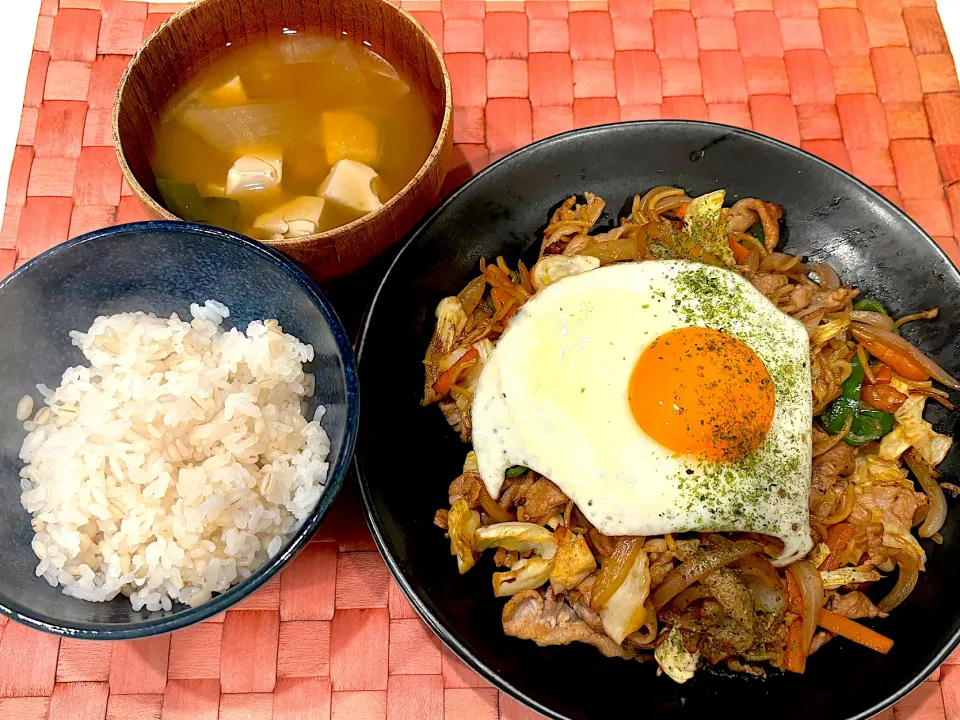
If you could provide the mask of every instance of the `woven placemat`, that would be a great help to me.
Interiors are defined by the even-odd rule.
[[[402,3],[428,28],[444,50],[454,85],[456,164],[446,183],[449,191],[495,158],[527,143],[564,130],[612,121],[657,117],[705,119],[752,128],[807,149],[860,177],[910,213],[960,265],[960,86],[934,0],[443,0],[408,0]],[[388,575],[365,526],[354,486],[347,485],[317,537],[279,578],[219,618],[176,633],[139,642],[100,643],[61,639],[0,619],[0,718],[21,720],[210,720],[379,719],[514,720],[537,717],[475,675],[446,650],[418,618]],[[111,144],[110,117],[115,86],[135,48],[180,4],[96,0],[43,0],[0,237],[0,274],[73,235],[145,217],[121,177]],[[960,652],[884,718],[960,719]]]

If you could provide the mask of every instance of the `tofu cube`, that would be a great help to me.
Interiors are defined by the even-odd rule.
[[[318,194],[330,202],[334,202],[360,214],[366,214],[379,209],[383,205],[371,185],[379,176],[372,168],[356,161],[345,159],[335,163],[318,190]]]
[[[331,166],[341,160],[346,159],[369,165],[375,165],[379,159],[379,137],[376,125],[364,115],[352,110],[334,110],[323,112],[320,119],[321,131],[327,162]]]
[[[260,155],[245,155],[236,160],[228,172],[226,191],[227,196],[232,196],[278,188],[282,178],[282,159],[279,153],[264,153]]]
[[[309,196],[301,196],[272,212],[263,214],[255,219],[254,226],[267,234],[273,239],[301,237],[317,233],[325,202],[324,198]]]

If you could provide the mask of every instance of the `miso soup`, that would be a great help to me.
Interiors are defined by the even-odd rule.
[[[402,188],[421,167],[436,140],[438,129],[424,98],[414,82],[365,45],[351,40],[317,35],[292,34],[235,48],[203,70],[173,97],[160,116],[152,164],[164,206],[183,219],[215,224],[260,239],[296,238],[331,229],[377,210]]]

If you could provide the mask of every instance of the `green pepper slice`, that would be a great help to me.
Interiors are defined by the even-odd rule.
[[[848,445],[859,446],[880,438],[892,431],[894,423],[894,415],[874,409],[861,402],[860,397],[863,379],[865,374],[858,356],[855,355],[851,361],[851,374],[841,386],[841,396],[834,401],[821,416],[821,423],[827,432],[835,435],[842,431],[848,418],[852,418],[850,430],[844,440]]]
[[[851,372],[847,379],[841,384],[842,397],[853,400],[859,401],[862,384],[865,374],[858,355],[854,355],[851,361]]]
[[[861,405],[855,413],[850,432],[845,438],[846,443],[853,446],[859,446],[871,441],[880,439],[893,430],[894,422],[894,416],[883,411],[872,409],[866,409]]]
[[[831,435],[835,435],[842,431],[848,416],[855,414],[859,406],[859,399],[855,400],[842,395],[830,404],[821,416],[821,422],[825,430]]]
[[[853,308],[858,311],[874,312],[889,316],[889,314],[883,305],[876,299],[868,297],[865,297],[855,302]]]

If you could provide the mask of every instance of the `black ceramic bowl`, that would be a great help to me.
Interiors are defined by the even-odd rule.
[[[359,397],[353,351],[338,317],[318,288],[302,271],[280,254],[237,234],[206,226],[177,222],[152,222],[118,226],[77,237],[31,260],[0,283],[0,318],[6,339],[0,345],[0,529],[0,612],[27,625],[63,635],[104,640],[143,637],[175,630],[219,613],[250,594],[278,572],[310,539],[340,488],[352,454],[358,421]],[[284,329],[315,348],[316,401],[328,408],[322,423],[331,438],[330,468],[326,488],[311,516],[292,534],[281,551],[251,577],[195,609],[176,603],[170,612],[135,611],[122,595],[108,603],[91,603],[65,596],[33,573],[38,561],[30,547],[32,536],[29,513],[20,504],[19,452],[25,433],[14,412],[19,399],[41,382],[56,388],[66,367],[86,363],[82,353],[70,343],[70,330],[86,330],[98,315],[141,310],[168,317],[173,311],[189,318],[189,304],[213,298],[226,304],[232,312],[225,325],[245,329],[250,320],[276,318]]]
[[[908,325],[903,332],[955,375],[960,368],[956,343],[960,332],[960,275],[930,238],[896,207],[847,174],[793,147],[741,130],[711,124],[667,121],[613,125],[565,134],[524,148],[482,172],[449,198],[412,237],[385,278],[366,322],[360,349],[365,415],[356,457],[361,485],[373,535],[401,587],[423,618],[462,659],[503,690],[552,718],[612,718],[629,707],[644,717],[673,718],[867,718],[901,697],[931,673],[960,638],[960,576],[955,569],[960,550],[960,513],[953,505],[940,546],[924,541],[930,561],[913,595],[887,619],[875,625],[896,641],[887,657],[840,639],[829,644],[809,661],[805,676],[773,674],[765,680],[724,676],[705,669],[684,686],[655,675],[655,666],[604,658],[590,646],[544,647],[504,636],[499,618],[505,601],[492,597],[490,552],[467,574],[460,577],[442,532],[431,524],[435,509],[447,506],[447,486],[461,471],[465,449],[435,407],[422,408],[422,359],[434,326],[434,310],[440,298],[457,293],[477,272],[478,257],[535,260],[545,223],[559,202],[573,194],[591,190],[607,200],[606,225],[615,221],[624,202],[656,185],[678,185],[693,195],[726,187],[729,202],[751,195],[781,204],[785,212],[785,250],[831,263],[845,281],[882,300],[896,315],[940,305],[937,321]],[[940,431],[953,435],[955,419],[934,407],[928,413]],[[960,453],[953,451],[942,466],[949,478],[960,470]],[[889,586],[875,588],[881,597]]]

